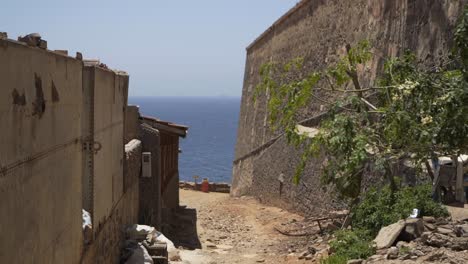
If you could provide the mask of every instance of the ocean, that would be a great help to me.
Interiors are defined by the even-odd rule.
[[[201,178],[208,178],[210,182],[231,182],[232,168],[240,107],[240,97],[129,97],[129,104],[139,105],[141,114],[156,117],[163,120],[185,125],[189,126],[188,134],[186,138],[180,138],[182,152],[179,157],[179,172],[181,181],[193,181],[194,174]]]

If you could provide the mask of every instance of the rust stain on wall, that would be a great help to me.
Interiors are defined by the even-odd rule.
[[[59,101],[60,99],[58,91],[53,80],[52,79],[51,86],[52,98],[52,102],[54,102],[54,103]]]
[[[22,94],[20,94],[15,88],[12,93],[13,104],[22,106],[26,105],[26,101],[24,93]]]
[[[41,118],[43,113],[44,113],[46,107],[43,90],[42,87],[42,80],[40,76],[38,76],[35,72],[34,80],[35,84],[36,96],[35,100],[33,103],[33,116],[36,115],[40,118]]]

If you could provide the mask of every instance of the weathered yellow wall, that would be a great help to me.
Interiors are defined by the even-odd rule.
[[[122,197],[116,203],[102,228],[95,235],[94,241],[85,250],[82,259],[82,264],[109,263],[119,263],[122,243],[125,238],[124,228],[130,225],[138,222],[138,204],[140,192],[139,191],[139,181],[141,166],[141,159],[142,145],[140,140],[134,140],[125,146],[126,151],[125,156],[125,190]]]
[[[125,123],[124,136],[124,140],[126,143],[129,142],[133,139],[137,139],[141,138],[140,124],[139,120],[140,116],[139,111],[139,107],[134,105],[128,105],[126,108],[125,119],[126,117]]]
[[[71,58],[36,48],[32,48],[10,41],[0,40],[0,188],[0,263],[79,263],[82,248],[81,213],[81,183],[82,167],[81,146],[82,78],[82,62]]]
[[[124,112],[126,104],[126,100],[128,76],[124,75],[119,75],[112,71],[96,67],[92,67],[94,80],[92,89],[94,90],[94,140],[101,145],[101,149],[94,155],[94,204],[93,221],[95,232],[99,231],[101,225],[105,223],[111,212],[114,205],[116,205],[123,193],[123,181],[124,129]]]
[[[92,66],[84,66],[82,61],[37,48],[32,48],[10,40],[0,40],[0,162],[0,263],[117,263],[125,225],[137,223],[138,211],[139,187],[138,182],[141,164],[141,143],[132,145],[124,155],[124,128],[129,78],[127,74]],[[82,222],[82,207],[90,207],[93,220],[94,241],[83,247]],[[84,149],[82,144],[88,140],[97,142],[102,147],[95,153]],[[134,117],[127,126],[136,128],[140,122]],[[92,201],[91,205],[85,203]]]

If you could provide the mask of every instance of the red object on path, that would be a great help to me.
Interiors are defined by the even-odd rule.
[[[207,178],[204,178],[201,185],[201,191],[207,193],[209,192],[209,182]]]

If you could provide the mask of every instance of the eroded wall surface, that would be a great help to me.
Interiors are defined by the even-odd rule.
[[[124,137],[125,142],[129,142],[133,139],[137,139],[141,138],[140,124],[139,120],[140,116],[139,111],[139,107],[134,105],[128,105],[126,108],[125,118],[125,122]]]
[[[133,140],[125,145],[125,186],[123,194],[117,202],[108,216],[106,222],[95,236],[95,238],[91,245],[85,249],[82,261],[83,264],[105,263],[119,263],[122,244],[125,239],[124,229],[133,223],[138,223],[139,180],[141,168],[141,159],[142,145],[139,140]]]
[[[329,190],[320,185],[320,159],[310,162],[299,185],[292,185],[292,177],[298,162],[298,151],[288,145],[280,131],[272,133],[268,124],[266,105],[267,95],[262,95],[254,103],[253,94],[260,78],[259,73],[260,66],[267,62],[286,62],[298,57],[304,57],[304,71],[309,72],[319,70],[336,61],[345,51],[346,43],[354,44],[366,38],[372,43],[374,56],[361,80],[364,86],[371,85],[375,80],[376,74],[383,68],[384,58],[397,55],[407,49],[413,50],[420,59],[428,65],[444,63],[447,59],[451,44],[451,37],[457,18],[466,0],[396,0],[390,1],[360,0],[352,1],[330,0],[311,0],[301,2],[248,47],[234,164],[233,168],[232,195],[252,194],[269,203],[291,208],[306,213],[317,213],[340,207],[340,203],[333,200]],[[321,103],[313,101],[301,115],[301,119],[309,118],[321,113]]]
[[[96,66],[84,66],[82,61],[46,50],[35,48],[10,40],[0,40],[0,124],[2,128],[0,135],[0,225],[0,263],[117,263],[120,256],[120,248],[126,226],[136,223],[138,219],[139,179],[141,168],[141,141],[133,140],[124,148],[124,127],[135,128],[139,127],[138,110],[132,108],[129,123],[125,125],[129,75]],[[90,212],[93,220],[93,240],[84,246],[82,230],[82,207]],[[137,131],[126,134],[131,138]]]
[[[36,48],[32,48],[10,41],[0,40],[0,122],[1,126],[0,139],[0,263],[79,263],[82,248],[81,187],[82,164],[81,147],[82,79],[82,62],[71,58]]]
[[[98,232],[101,227],[107,220],[110,215],[113,208],[121,198],[123,194],[123,184],[124,180],[123,175],[124,153],[124,121],[128,83],[128,76],[118,74],[113,71],[97,67],[91,67],[92,85],[89,89],[93,92],[94,105],[93,109],[94,129],[94,163],[93,168],[94,190],[93,199],[94,203],[93,218],[94,231]]]

